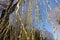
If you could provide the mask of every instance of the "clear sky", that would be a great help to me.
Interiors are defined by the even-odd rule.
[[[34,4],[35,3],[33,6],[32,10],[33,16],[33,23],[36,28],[39,29],[39,28],[44,30],[44,29],[54,34],[53,31],[51,24],[46,22],[46,20],[48,17],[47,16],[46,9],[47,7],[48,11],[50,11],[48,5],[49,4],[45,2],[47,1],[45,0],[38,0],[38,1],[39,13],[40,11],[39,15],[40,13],[39,21],[37,21],[35,17],[36,15],[35,7],[36,5],[35,6],[36,2],[36,0],[35,0]],[[47,0],[50,2],[51,10],[57,7],[56,6],[55,0]],[[28,4],[26,2],[24,5],[24,11],[28,11],[29,7],[28,9]],[[60,0],[57,0],[59,5],[60,5]],[[46,7],[44,5],[43,1],[46,3]],[[23,9],[21,7],[20,12],[23,12],[21,10]],[[40,4],[41,4],[41,5],[40,6]],[[54,37],[55,37],[55,36],[54,35]]]
[[[42,30],[44,28],[48,31],[53,33],[54,35],[53,30],[51,26],[51,24],[47,23],[46,20],[47,19],[46,8],[48,8],[49,10],[48,5],[46,2],[46,6],[45,8],[43,1],[45,2],[47,1],[46,0],[38,0],[38,4],[40,12],[40,16],[41,14],[40,19],[38,23],[35,18],[34,19],[36,13],[35,10],[35,6],[37,5],[34,5],[32,10],[33,14],[34,17],[33,18],[33,23],[36,28],[39,29],[39,26]],[[48,0],[50,2],[51,6],[51,10],[57,7],[56,6],[55,0]],[[25,8],[24,6],[25,11],[28,9],[27,4],[26,2],[25,4]],[[60,0],[57,0],[59,5],[60,5]],[[21,9],[20,12],[23,12],[21,10],[23,9]],[[43,21],[42,19],[43,16]],[[36,1],[35,2],[36,4]],[[41,5],[40,6],[40,4],[41,4]],[[1,15],[1,14],[0,13],[0,15]]]
[[[50,11],[48,5],[49,4],[45,2],[47,1],[45,0],[38,0],[38,1],[39,13],[40,11],[39,15],[40,13],[39,21],[37,21],[35,17],[36,16],[35,5],[36,7],[35,3],[36,5],[36,0],[35,1],[32,9],[33,17],[33,22],[34,26],[38,29],[40,28],[40,29],[44,30],[44,29],[54,34],[53,31],[51,24],[46,22],[46,20],[48,17],[47,16],[46,9],[47,7],[48,11]],[[47,0],[50,2],[51,10],[57,7],[56,6],[55,0]],[[28,9],[28,4],[26,2],[24,5],[24,11],[28,11],[29,7]],[[59,5],[60,5],[60,0],[57,0]],[[46,3],[46,7],[44,5],[43,1]],[[21,10],[23,9],[21,7],[20,12],[23,12]],[[40,4],[41,4],[41,5],[40,6]],[[55,35],[54,36],[55,38]]]
[[[53,31],[51,24],[46,22],[47,16],[46,12],[46,8],[47,7],[49,9],[48,6],[47,2],[46,5],[47,6],[45,7],[43,1],[45,2],[45,0],[40,0],[38,0],[38,5],[40,9],[40,13],[42,18],[43,16],[43,21],[40,17],[40,21],[38,23],[34,17],[33,22],[36,28],[39,29],[39,26],[42,30],[44,28],[48,31],[53,33],[54,35]],[[56,8],[56,4],[55,0],[48,0],[50,3],[51,9],[52,11],[52,9]],[[35,17],[34,13],[36,13],[35,10],[35,8],[33,8],[33,14]],[[59,5],[60,5],[60,0],[57,0]],[[40,4],[41,2],[41,6]],[[49,10],[47,10],[49,11],[51,10]],[[42,25],[43,23],[43,27]],[[54,37],[55,37],[56,36],[54,36]]]

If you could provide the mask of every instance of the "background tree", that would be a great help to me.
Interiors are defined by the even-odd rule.
[[[16,3],[14,3],[15,0],[9,0],[9,2],[8,2],[9,4],[6,4],[7,6],[6,9],[4,7],[2,11],[2,13],[0,18],[0,40],[46,40],[48,38],[46,37],[46,39],[43,39],[43,36],[42,35],[43,35],[40,30],[38,30],[34,26],[32,22],[32,7],[34,5],[34,0],[23,0],[21,1],[21,0],[18,0]],[[22,15],[20,15],[18,10],[19,10],[19,7],[22,7],[22,9],[23,9],[24,6],[22,4],[24,4],[26,1],[29,5],[28,6],[29,6],[29,9],[28,12],[25,12],[22,10]],[[16,12],[14,13],[16,17],[15,21],[16,20],[15,22],[16,22],[16,24],[17,26],[15,26],[14,24],[15,24],[15,23],[14,24],[10,24],[13,23],[14,20],[10,23],[10,21],[9,21],[9,15],[12,14],[13,12]],[[37,17],[38,19],[37,20],[39,20],[40,15],[39,15],[39,10],[38,7],[37,7],[38,6],[37,3],[36,3],[37,6],[36,6],[36,9],[37,9],[36,11],[37,11],[38,14],[37,15],[38,17]],[[19,30],[16,29],[18,26]],[[1,5],[4,5],[4,4],[1,4]],[[13,26],[15,26],[14,28]],[[14,25],[12,26],[12,25]],[[20,9],[21,9],[21,8]],[[38,10],[38,11],[37,10]],[[15,27],[16,27],[16,28]],[[28,27],[28,28],[27,28]]]

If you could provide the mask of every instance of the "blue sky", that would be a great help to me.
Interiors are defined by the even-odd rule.
[[[44,30],[44,29],[54,34],[53,31],[51,24],[46,22],[46,20],[48,17],[47,16],[46,9],[47,7],[48,11],[50,11],[48,7],[48,2],[47,4],[45,0],[39,0],[38,1],[39,10],[40,14],[40,18],[39,19],[41,20],[37,21],[35,18],[36,14],[35,8],[36,4],[35,6],[36,2],[36,0],[35,1],[35,2],[32,9],[33,17],[33,22],[34,26],[38,29],[40,29]],[[52,9],[56,8],[56,5],[55,0],[49,0],[51,8]],[[25,3],[24,6],[24,11],[28,11],[29,10],[28,5],[28,3]],[[60,0],[57,0],[59,5],[60,5]],[[46,8],[44,5],[43,1],[46,3]],[[22,13],[22,7],[20,10],[20,13]],[[43,21],[42,19],[43,16]],[[41,2],[41,6],[40,4]],[[55,35],[54,36],[55,38]]]
[[[43,17],[43,20],[40,18],[40,21],[38,22],[36,21],[36,19],[33,19],[34,26],[38,29],[39,29],[39,26],[42,29],[45,28],[46,30],[54,34],[54,37],[55,37],[55,34],[53,33],[53,30],[51,24],[46,22],[46,19],[47,19],[46,8],[47,7],[47,8],[50,9],[48,8],[48,4],[46,3],[46,7],[44,6],[43,0],[38,0],[38,6],[39,6],[40,12],[42,18]],[[52,10],[53,9],[56,8],[56,3],[55,3],[55,0],[48,0],[50,2],[50,5]],[[35,14],[36,12],[35,12],[35,7],[33,7],[33,16],[35,16],[34,14]],[[58,3],[60,5],[60,0],[57,0],[58,1]],[[40,3],[42,4],[40,5]],[[50,11],[49,9],[48,11]],[[42,26],[43,23],[43,26]],[[44,0],[45,1],[45,0]]]
[[[44,6],[44,4],[43,4],[43,0],[38,0],[38,3],[41,3],[41,5],[39,4],[39,8],[40,8],[40,13],[42,16],[44,20],[43,20],[43,23],[45,26],[44,26],[49,32],[52,32],[51,25],[50,24],[46,22],[46,19],[47,19],[47,14],[46,14],[46,7],[49,9],[48,7],[48,4],[46,3],[46,7]],[[56,6],[55,0],[49,0],[50,3],[51,3],[51,9],[54,9]],[[60,4],[60,0],[58,0],[58,4]],[[50,11],[50,10],[49,11]]]
[[[45,1],[45,0],[38,0],[38,6],[39,6],[40,14],[41,16],[40,16],[40,19],[38,23],[37,20],[34,18],[36,13],[35,11],[35,7],[36,5],[34,4],[33,8],[32,8],[32,13],[33,13],[33,23],[36,28],[39,29],[39,26],[41,29],[44,29],[45,28],[47,31],[52,32],[52,33],[55,34],[53,33],[53,30],[51,26],[51,24],[47,23],[46,20],[47,19],[46,8],[50,9],[48,7],[48,4],[46,3],[46,7],[44,5],[43,1]],[[50,4],[51,4],[51,9],[54,9],[56,6],[55,0],[49,0]],[[26,2],[24,7],[24,11],[28,11],[28,4]],[[57,0],[59,5],[60,5],[60,0]],[[20,9],[20,12],[22,12],[22,9]],[[43,17],[43,20],[42,20],[42,17]],[[35,1],[35,3],[37,2]],[[41,5],[40,5],[41,2]],[[50,11],[50,10],[49,10]],[[42,25],[43,24],[43,25]]]
[[[54,34],[54,35],[55,38],[55,34],[53,32],[53,30],[51,24],[46,22],[46,20],[48,17],[47,16],[46,9],[47,7],[48,11],[50,11],[48,6],[48,2],[47,4],[45,0],[39,0],[38,0],[38,4],[40,15],[39,20],[38,22],[35,18],[36,14],[35,8],[36,4],[35,6],[36,2],[36,0],[35,1],[32,9],[33,17],[33,22],[34,26],[38,29],[44,30],[44,29],[48,31]],[[56,5],[55,0],[49,0],[51,8],[52,9],[56,8]],[[29,10],[28,3],[25,3],[24,6],[24,11],[28,11]],[[60,5],[60,0],[57,0],[59,5]],[[43,1],[46,3],[46,8],[44,5]],[[20,13],[22,13],[22,7],[20,10]],[[41,6],[40,4],[41,2]],[[43,16],[43,20],[42,18]]]

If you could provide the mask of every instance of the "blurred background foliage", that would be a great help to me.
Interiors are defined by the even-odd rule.
[[[60,39],[58,33],[59,33],[59,29],[60,25],[59,26],[60,20],[59,19],[60,15],[60,11],[58,10],[60,10],[59,3],[60,1],[58,0],[52,0],[52,2],[49,0],[0,0],[0,40],[59,40]],[[51,3],[54,5],[53,7],[51,4]],[[54,9],[52,8],[55,6],[56,6]],[[54,36],[54,34],[55,32],[56,36]],[[48,29],[51,31],[46,30]],[[54,4],[55,2],[55,5]]]

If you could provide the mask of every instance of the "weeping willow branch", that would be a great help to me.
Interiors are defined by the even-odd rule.
[[[20,9],[20,7],[25,2],[25,0],[17,0],[17,2],[14,4],[13,3],[15,0],[11,0],[9,1],[9,4],[8,6],[7,9],[5,9],[2,11],[2,14],[0,19],[0,38],[1,40],[46,40],[46,38],[45,39],[43,39],[43,37],[42,37],[42,33],[40,32],[40,30],[37,30],[34,27],[32,23],[32,8],[34,4],[34,0],[28,0],[28,1],[26,0],[29,3],[28,6],[29,6],[29,9],[28,12],[26,12],[27,13],[27,15],[23,14],[23,16],[20,16],[20,14],[19,14],[19,9]],[[16,30],[16,28],[15,27],[13,28],[13,26],[11,25],[11,23],[9,23],[9,16],[11,14],[14,12],[14,14],[16,15],[16,23],[17,23],[17,25],[20,25],[16,27],[19,27],[19,30]],[[39,9],[38,9],[38,3],[37,3],[37,0],[36,0],[36,7],[37,8],[36,11],[37,11],[37,13],[39,13]],[[28,25],[28,27],[31,27],[30,25],[32,25],[32,28],[31,29],[26,29],[26,24]],[[25,18],[24,15],[27,17]],[[25,13],[22,11],[22,13]],[[26,21],[24,21],[25,19]],[[25,24],[24,22],[26,22]],[[39,21],[39,18],[38,18]],[[28,1],[29,1],[29,2]],[[23,8],[22,8],[23,9]],[[23,20],[23,21],[22,21]],[[24,22],[23,22],[24,21]],[[19,22],[19,23],[18,22]]]
[[[6,23],[9,19],[9,15],[14,11],[18,2],[12,6],[8,9],[8,8],[3,12],[2,13],[0,20],[0,24],[1,26],[6,24]]]

